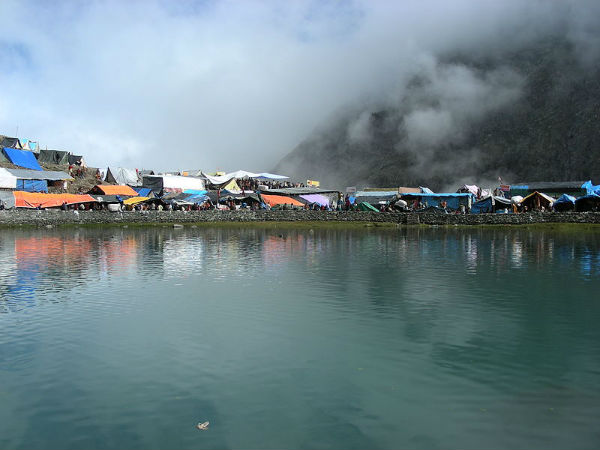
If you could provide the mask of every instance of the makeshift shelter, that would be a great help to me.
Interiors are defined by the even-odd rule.
[[[535,191],[527,196],[520,202],[520,206],[527,209],[528,211],[551,210],[552,204],[554,203],[555,199],[546,194]]]
[[[129,186],[125,185],[97,185],[92,188],[92,192],[102,195],[110,195],[129,196],[134,197],[138,196],[138,192]]]
[[[19,138],[19,144],[21,149],[25,150],[29,150],[36,153],[39,151],[39,147],[38,142],[23,138]]]
[[[235,179],[231,179],[228,183],[221,188],[222,189],[231,192],[236,192],[241,191],[241,189],[237,183]]]
[[[137,193],[138,196],[148,197],[152,196],[152,190],[149,188],[140,187],[136,187],[134,188],[133,188]]]
[[[571,211],[575,208],[575,204],[576,198],[567,194],[562,194],[553,204],[553,210],[560,212]]]
[[[47,192],[49,183],[51,184],[71,179],[69,175],[64,172],[50,171],[41,171],[22,169],[12,169],[0,168],[0,188],[7,189],[16,189],[31,192]]]
[[[564,181],[562,182],[541,182],[521,183],[517,183],[510,186],[510,196],[514,196],[519,195],[525,197],[534,192],[544,192],[546,195],[556,197],[566,193],[575,196],[580,196],[588,194],[584,186],[589,182],[579,181]]]
[[[5,209],[11,209],[15,207],[15,201],[13,192],[11,191],[0,190],[0,207],[2,207]]]
[[[40,150],[37,156],[38,163],[54,164],[59,165],[69,165],[69,153],[65,151],[51,150]]]
[[[596,211],[600,211],[600,195],[593,193],[577,198],[575,201],[575,209],[577,212]]]
[[[123,200],[123,204],[126,205],[133,205],[144,202],[151,199],[150,198],[150,197],[137,196],[135,197],[131,197],[127,199]]]
[[[591,194],[595,194],[600,195],[600,185],[593,185],[592,181],[588,180],[581,186],[585,191],[585,195]]]
[[[69,165],[75,165],[85,167],[86,165],[83,156],[79,155],[75,155],[69,154],[68,157],[68,161],[67,161]]]
[[[21,149],[21,147],[20,142],[18,138],[11,137],[0,135],[0,147],[6,148],[10,148]]]
[[[294,206],[303,207],[304,204],[297,200],[291,197],[280,195],[269,195],[260,193],[260,196],[264,203],[272,207],[279,205],[290,205]]]
[[[489,195],[473,203],[471,207],[471,213],[475,214],[488,213],[495,213],[499,211],[510,211],[512,204],[510,200],[503,197]]]
[[[441,193],[423,192],[418,194],[409,193],[401,195],[401,198],[411,205],[416,201],[426,208],[430,206],[441,207],[444,202],[447,209],[458,210],[462,206],[470,209],[474,199],[474,195],[470,193]]]
[[[360,211],[370,211],[379,212],[379,210],[368,202],[364,201],[359,203],[358,204],[357,206]]]
[[[193,177],[186,177],[174,175],[147,175],[143,177],[143,182],[142,186],[148,188],[157,193],[164,192],[182,192],[189,189],[198,190],[205,190],[205,184],[202,179]]]
[[[14,191],[15,206],[19,208],[42,208],[59,207],[66,203],[67,205],[85,203],[91,203],[95,202],[95,199],[89,195],[67,194],[54,194],[34,193],[19,191]]]
[[[384,191],[378,191],[365,190],[361,191],[357,191],[349,202],[354,203],[368,202],[372,205],[377,204],[387,204],[397,199],[398,195],[396,190]]]
[[[34,170],[42,171],[43,169],[39,164],[35,156],[31,151],[21,150],[13,148],[4,147],[3,150],[6,156],[10,162],[18,166]]]
[[[320,194],[305,194],[299,196],[301,199],[307,202],[307,204],[319,204],[317,205],[328,207],[330,204],[329,198],[325,196]]]
[[[108,167],[107,169],[104,181],[121,185],[137,186],[141,185],[140,180],[137,173],[135,169],[129,169],[120,167],[116,168]]]

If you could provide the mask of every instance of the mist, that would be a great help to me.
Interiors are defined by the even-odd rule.
[[[595,64],[600,46],[594,23],[600,12],[596,2],[566,1],[490,1],[324,2],[190,1],[186,2],[148,1],[139,2],[101,1],[53,3],[4,0],[0,6],[5,31],[0,39],[0,134],[14,135],[39,141],[43,148],[66,150],[84,155],[90,166],[114,165],[162,170],[186,169],[267,171],[314,131],[350,112],[357,116],[345,132],[349,139],[369,145],[369,114],[379,108],[392,107],[403,117],[397,122],[402,144],[426,164],[433,148],[446,141],[460,144],[466,130],[483,117],[520,98],[523,87],[522,77],[508,66],[488,71],[453,63],[449,57],[455,50],[475,55],[502,54],[516,44],[538,39],[550,30],[562,30],[578,49],[582,64]]]

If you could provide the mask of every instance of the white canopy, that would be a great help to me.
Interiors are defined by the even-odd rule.
[[[264,180],[271,179],[275,180],[280,179],[285,179],[290,178],[286,176],[267,173],[254,173],[242,170],[238,170],[221,176],[213,176],[202,173],[202,176],[206,177],[211,184],[218,185],[224,184],[228,182],[232,179],[250,178],[254,178]]]

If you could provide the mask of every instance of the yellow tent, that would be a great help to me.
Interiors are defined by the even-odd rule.
[[[241,191],[241,189],[238,185],[235,179],[231,179],[225,186],[224,185],[222,189],[230,191]]]
[[[126,205],[134,205],[140,203],[149,199],[149,197],[132,197],[123,201],[123,204]]]

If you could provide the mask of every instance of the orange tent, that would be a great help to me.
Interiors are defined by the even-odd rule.
[[[137,192],[129,186],[125,185],[96,185],[96,189],[100,190],[104,195],[117,195],[134,196],[138,196]]]
[[[278,205],[284,204],[298,206],[303,207],[304,204],[297,200],[290,197],[277,195],[271,195],[261,194],[261,197],[265,203],[272,207]]]
[[[63,203],[72,204],[93,202],[97,201],[89,195],[65,194],[55,194],[35,193],[20,191],[13,191],[16,207],[29,208],[37,208],[39,205],[41,208],[56,207],[61,206]]]

